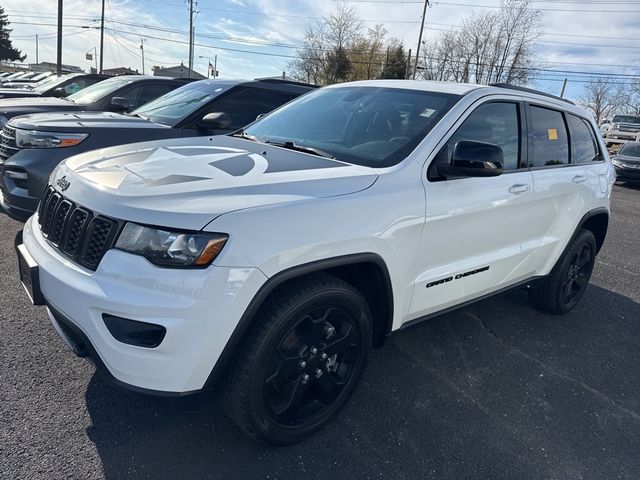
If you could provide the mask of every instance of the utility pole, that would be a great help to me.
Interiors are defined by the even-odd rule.
[[[408,52],[406,67],[405,70],[405,79],[408,79],[410,74],[411,61],[412,57],[412,51],[410,48]]]
[[[39,64],[38,55],[39,57],[38,53],[39,47],[38,36],[36,33],[35,38],[35,49],[36,65]]]
[[[59,77],[62,73],[62,28],[63,6],[63,0],[58,0],[58,20],[57,43],[57,66],[56,70]]]
[[[560,98],[563,98],[568,79],[566,78],[565,77],[562,88],[560,95]]]
[[[416,62],[414,67],[413,78],[415,81],[418,66],[420,50],[422,39],[426,15],[427,8],[429,4],[429,0],[425,0],[420,30],[418,42],[416,52]]]
[[[145,39],[141,38],[141,44],[140,46],[142,58],[142,73],[144,76],[145,72],[145,68],[144,51],[144,40]]]
[[[102,74],[103,72],[103,65],[104,43],[104,31],[105,9],[105,0],[102,0],[101,22],[100,43],[100,66],[99,73]]]
[[[192,76],[193,66],[193,49],[194,37],[193,32],[194,34],[193,23],[193,0],[189,0],[189,36],[190,34],[189,41],[189,57],[188,66],[189,70],[188,74],[189,78]]]

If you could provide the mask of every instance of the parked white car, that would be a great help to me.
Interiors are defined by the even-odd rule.
[[[614,171],[596,125],[585,110],[560,99],[520,88],[406,81],[367,81],[332,86],[308,93],[233,135],[132,144],[81,154],[65,161],[53,173],[37,214],[30,218],[16,240],[22,281],[34,303],[46,305],[54,327],[75,353],[91,356],[101,372],[121,386],[148,393],[177,396],[200,392],[221,383],[227,413],[248,435],[279,444],[295,443],[322,427],[341,409],[360,378],[372,346],[382,346],[387,335],[433,316],[514,287],[528,286],[534,306],[560,315],[573,308],[585,292],[597,254],[606,236]]]

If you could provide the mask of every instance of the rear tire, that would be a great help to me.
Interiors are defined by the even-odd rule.
[[[223,400],[226,413],[241,429],[254,439],[282,445],[299,442],[323,427],[343,406],[356,386],[367,362],[373,336],[371,317],[367,303],[359,292],[349,284],[328,274],[318,273],[290,282],[276,290],[263,305],[254,324],[236,353],[224,385]]]
[[[594,267],[596,254],[596,243],[594,235],[590,230],[582,229],[572,241],[549,275],[530,290],[529,297],[535,308],[554,314],[565,314],[574,307],[582,297],[587,287]]]

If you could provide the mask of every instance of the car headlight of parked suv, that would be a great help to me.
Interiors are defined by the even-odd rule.
[[[16,129],[16,144],[18,148],[64,148],[76,146],[87,138],[90,134],[82,133],[75,133],[69,134],[65,133],[38,131],[33,131]]]
[[[152,263],[159,266],[181,268],[202,268],[210,265],[220,252],[228,239],[228,235],[216,233],[208,233],[204,232],[190,233],[171,231],[127,222],[116,243],[115,248],[145,257]]]

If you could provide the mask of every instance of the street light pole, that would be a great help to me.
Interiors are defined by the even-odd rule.
[[[39,41],[37,33],[35,36],[35,49],[36,65],[39,64],[39,58],[38,60],[39,54],[38,56],[39,45]]]

